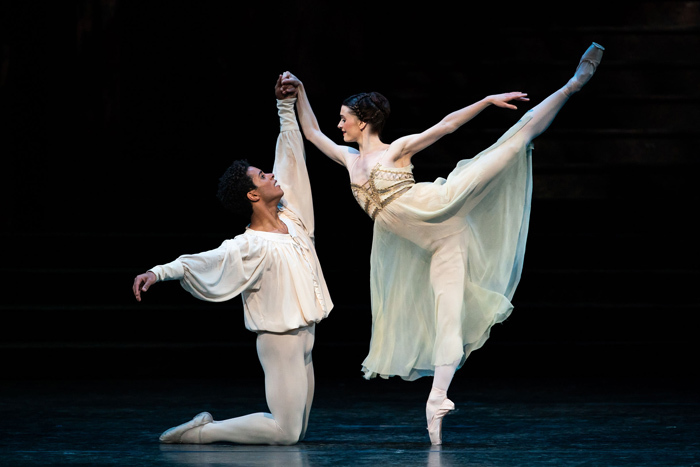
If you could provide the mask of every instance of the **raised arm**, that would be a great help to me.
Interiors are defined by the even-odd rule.
[[[298,117],[304,137],[313,144],[323,153],[331,159],[344,166],[348,167],[348,156],[351,154],[350,147],[336,144],[321,131],[317,120],[311,106],[303,84],[298,78],[289,72],[283,74],[283,83],[295,86],[297,90],[297,109]]]
[[[512,101],[528,101],[527,94],[519,92],[512,92],[489,96],[475,103],[449,114],[438,123],[419,134],[409,135],[398,139],[392,143],[391,155],[398,166],[408,165],[412,156],[431,145],[444,136],[453,132],[473,118],[490,105],[510,109],[518,109],[515,105],[508,103]]]
[[[278,112],[280,119],[280,132],[277,139],[273,172],[284,192],[282,203],[285,207],[293,211],[302,221],[310,236],[314,236],[314,217],[311,187],[306,165],[303,139],[294,112],[295,102],[294,98],[277,99]]]

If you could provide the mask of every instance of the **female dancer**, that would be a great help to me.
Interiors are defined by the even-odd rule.
[[[338,126],[346,143],[356,143],[359,149],[338,145],[321,133],[302,83],[293,75],[285,73],[283,83],[298,87],[297,109],[303,133],[324,154],[347,168],[354,197],[375,222],[371,258],[371,290],[373,323],[369,354],[363,363],[365,378],[399,376],[409,381],[433,374],[433,385],[426,404],[426,417],[431,443],[441,444],[441,419],[455,407],[446,394],[455,372],[472,352],[484,344],[493,325],[506,319],[512,309],[511,300],[520,277],[528,228],[531,194],[531,141],[547,129],[566,101],[590,79],[601,59],[604,48],[594,42],[581,59],[574,75],[565,85],[528,112],[493,145],[471,159],[461,160],[445,180],[441,178],[432,183],[415,183],[412,173],[411,157],[445,135],[453,132],[490,105],[516,110],[511,101],[528,101],[527,94],[516,92],[490,96],[448,115],[437,124],[421,133],[402,137],[387,145],[379,137],[390,110],[388,101],[379,93],[357,94],[344,101]]]

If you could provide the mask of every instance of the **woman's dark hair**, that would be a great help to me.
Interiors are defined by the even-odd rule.
[[[360,93],[349,97],[343,101],[343,105],[349,108],[357,117],[361,121],[371,124],[374,131],[381,135],[384,125],[390,114],[390,106],[389,102],[382,94],[375,92],[369,93]]]
[[[247,160],[235,160],[220,178],[218,186],[217,197],[220,201],[226,210],[237,215],[244,215],[248,216],[252,215],[252,208],[250,200],[247,197],[247,193],[251,190],[257,188],[248,174],[248,170],[250,166]]]

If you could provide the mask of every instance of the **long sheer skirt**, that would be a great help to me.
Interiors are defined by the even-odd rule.
[[[481,347],[488,338],[492,326],[505,320],[513,308],[511,301],[521,275],[528,231],[532,190],[532,144],[517,133],[531,117],[527,114],[493,145],[472,158],[461,160],[446,179],[418,183],[384,209],[375,220],[371,262],[372,333],[369,353],[363,363],[364,378],[398,376],[409,381],[433,374],[436,366],[459,362],[460,368],[471,352]]]

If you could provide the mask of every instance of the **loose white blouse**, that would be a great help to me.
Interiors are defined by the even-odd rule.
[[[224,242],[216,249],[196,254],[183,255],[171,262],[150,269],[159,280],[179,280],[183,288],[199,299],[216,302],[225,301],[241,294],[243,302],[245,327],[252,331],[284,332],[311,325],[327,317],[333,306],[314,246],[314,222],[311,189],[306,168],[303,141],[294,112],[295,99],[277,100],[278,113],[280,117],[280,133],[278,137],[273,172],[284,192],[280,205],[279,217],[287,226],[289,233],[285,234],[258,231],[247,228],[244,233]]]

